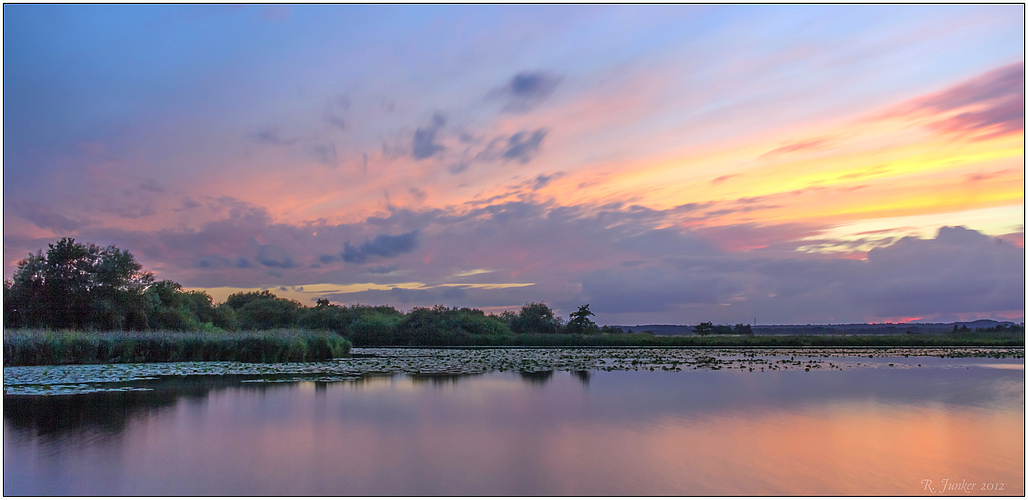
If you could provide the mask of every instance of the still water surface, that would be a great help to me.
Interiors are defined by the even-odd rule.
[[[884,357],[819,356],[818,367],[808,372],[785,354],[716,367],[682,364],[679,369],[623,370],[528,371],[420,374],[406,370],[356,374],[351,368],[367,361],[341,359],[333,377],[262,378],[232,370],[219,375],[164,375],[119,382],[118,390],[58,395],[26,395],[14,385],[40,368],[5,368],[4,423],[4,495],[764,495],[1024,495],[1024,359]],[[446,352],[471,366],[482,349]],[[377,362],[401,365],[403,355],[379,349]]]

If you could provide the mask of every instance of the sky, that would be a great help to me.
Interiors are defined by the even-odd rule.
[[[388,304],[402,310],[439,304],[500,312],[543,301],[565,316],[587,303],[599,324],[810,324],[1024,318],[1024,5],[18,5],[4,4],[3,276],[10,280],[20,260],[63,237],[129,250],[147,270],[223,301],[230,293],[264,289],[309,305],[321,297],[338,304]]]

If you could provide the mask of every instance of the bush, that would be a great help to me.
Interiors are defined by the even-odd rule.
[[[296,325],[301,305],[297,302],[285,299],[273,298],[262,298],[248,302],[241,308],[237,310],[236,314],[240,327],[245,330],[261,330],[277,328],[291,328]]]

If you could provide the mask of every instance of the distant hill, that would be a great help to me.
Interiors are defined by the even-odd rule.
[[[758,335],[813,335],[836,334],[886,334],[910,332],[919,333],[938,333],[952,331],[954,327],[960,328],[964,326],[973,330],[979,328],[992,328],[1001,324],[1009,326],[1018,324],[1008,321],[997,321],[985,319],[968,322],[940,323],[892,323],[820,325],[761,325],[753,327],[754,333]],[[651,324],[647,325],[626,326],[612,325],[624,332],[632,331],[636,333],[648,331],[656,335],[693,335],[693,325],[669,325]]]

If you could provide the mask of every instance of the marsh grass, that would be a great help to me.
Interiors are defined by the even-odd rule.
[[[351,343],[337,334],[329,332],[287,329],[250,332],[180,332],[176,331],[136,332],[88,332],[68,330],[57,331],[19,329],[3,331],[3,366],[201,361],[229,361],[263,363],[321,361],[348,356]]]
[[[472,346],[480,347],[497,346],[539,347],[776,347],[871,347],[880,346],[913,347],[969,346],[990,347],[1013,347],[1026,345],[1023,331],[1003,332],[974,332],[929,334],[909,333],[882,335],[714,335],[662,336],[645,333],[623,334],[583,334],[547,333],[466,335],[459,339],[433,339],[450,341],[427,343],[421,345]]]

